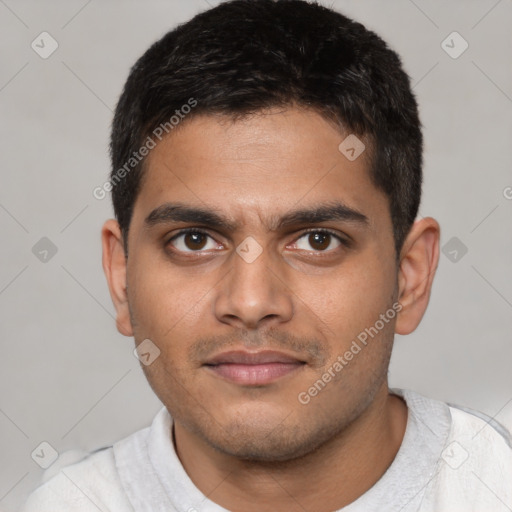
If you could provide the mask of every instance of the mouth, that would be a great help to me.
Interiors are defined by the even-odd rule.
[[[276,381],[303,368],[306,362],[281,352],[269,351],[254,352],[240,351],[232,351],[220,354],[207,361],[203,366],[209,371],[217,376],[234,383],[246,386],[262,386]]]

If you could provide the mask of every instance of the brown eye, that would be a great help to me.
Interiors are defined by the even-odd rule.
[[[296,244],[297,248],[308,251],[313,251],[326,252],[335,249],[341,245],[342,243],[341,239],[335,235],[324,231],[310,231],[312,232],[305,233],[297,240]]]
[[[192,233],[184,234],[184,242],[186,247],[192,250],[198,250],[203,249],[206,243],[206,236],[201,233]]]
[[[197,252],[203,250],[212,249],[217,247],[212,238],[206,233],[199,231],[188,230],[180,233],[171,239],[169,243],[177,250],[183,252]]]
[[[331,238],[332,238],[330,234],[322,233],[314,233],[309,235],[308,241],[312,247],[316,250],[324,250],[328,248],[330,244]]]

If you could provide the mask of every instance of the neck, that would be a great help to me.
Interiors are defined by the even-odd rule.
[[[339,509],[354,501],[368,490],[380,479],[392,462],[402,443],[407,421],[407,407],[401,398],[390,394],[386,382],[369,407],[340,434],[313,452],[300,458],[284,462],[259,462],[240,460],[220,452],[175,422],[175,441],[177,453],[185,470],[196,486],[211,500],[231,511],[255,512],[294,511],[328,512]]]

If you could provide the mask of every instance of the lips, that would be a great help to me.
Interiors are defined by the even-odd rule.
[[[262,386],[273,382],[302,368],[306,362],[289,355],[281,352],[273,351],[247,352],[249,351],[230,351],[215,356],[207,361],[204,366],[217,376],[237,384],[249,386]]]

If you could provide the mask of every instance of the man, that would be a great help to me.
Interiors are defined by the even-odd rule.
[[[122,335],[134,337],[146,377],[164,406],[150,426],[63,469],[31,495],[24,511],[309,511],[503,511],[512,509],[512,450],[510,433],[491,419],[408,391],[388,388],[387,373],[395,333],[408,334],[418,327],[427,305],[439,254],[439,225],[433,218],[416,219],[421,192],[422,138],[416,103],[398,57],[377,35],[338,13],[303,0],[233,0],[197,16],[156,42],[133,67],[117,107],[111,137],[112,171],[110,185],[116,218],[103,225],[103,264]]]

